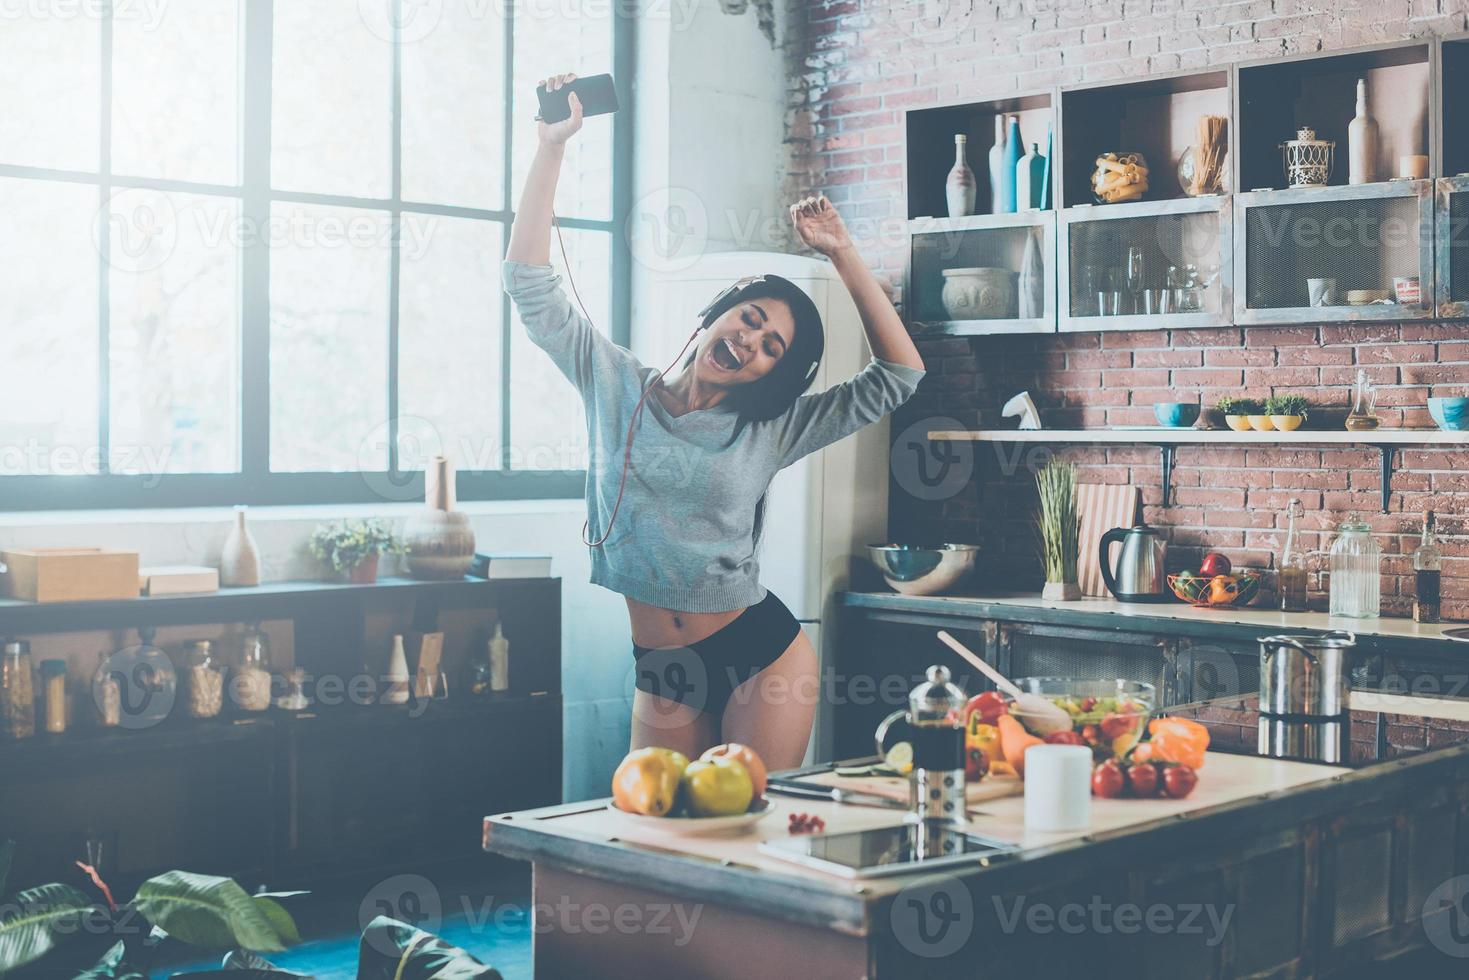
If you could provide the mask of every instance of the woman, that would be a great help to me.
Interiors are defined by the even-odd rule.
[[[814,304],[797,286],[774,275],[739,282],[700,313],[694,352],[670,381],[606,339],[569,303],[549,265],[554,195],[565,144],[582,127],[582,108],[572,92],[570,119],[539,127],[539,143],[512,228],[502,279],[533,342],[546,351],[583,397],[593,460],[586,491],[593,581],[625,596],[637,662],[632,745],[674,747],[692,758],[722,740],[752,746],[773,770],[799,765],[807,748],[818,690],[816,652],[785,605],[759,585],[757,549],[766,491],[777,470],[885,416],[912,394],[923,374],[923,362],[884,291],[860,259],[838,213],[825,198],[807,198],[789,209],[801,241],[830,259],[854,300],[875,359],[854,378],[819,394],[805,396],[823,349],[822,323]],[[562,74],[545,82],[553,92],[576,76]]]

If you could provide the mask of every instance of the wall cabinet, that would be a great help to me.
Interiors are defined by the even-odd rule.
[[[912,220],[909,282],[904,294],[911,297],[910,324],[915,333],[961,335],[1054,332],[1056,320],[1055,211],[1046,210],[994,215],[978,215],[955,219],[921,218]]]

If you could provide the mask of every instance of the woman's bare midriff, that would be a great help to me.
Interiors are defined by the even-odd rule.
[[[743,613],[743,608],[717,613],[695,613],[676,611],[650,605],[625,597],[630,619],[633,643],[639,646],[654,649],[686,646],[714,634]]]

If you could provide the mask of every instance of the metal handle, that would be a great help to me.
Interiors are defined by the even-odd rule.
[[[896,722],[900,720],[907,725],[907,710],[901,709],[887,716],[879,725],[875,733],[876,754],[886,762],[888,750],[884,743],[889,728]]]
[[[1265,650],[1262,660],[1262,666],[1267,666],[1279,646],[1290,646],[1302,653],[1311,663],[1319,667],[1320,663],[1317,657],[1296,639],[1286,636],[1273,636],[1259,639]]]

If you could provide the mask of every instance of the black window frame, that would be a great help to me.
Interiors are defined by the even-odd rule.
[[[270,174],[273,19],[273,0],[243,0],[241,82],[241,173],[238,187],[111,174],[112,11],[101,21],[101,120],[99,169],[96,173],[0,164],[0,176],[95,185],[98,191],[98,212],[99,460],[104,472],[93,475],[0,475],[0,511],[179,508],[236,505],[385,504],[423,499],[424,472],[398,468],[398,332],[399,226],[403,212],[501,222],[503,249],[514,217],[513,138],[526,139],[530,120],[514,119],[514,3],[505,3],[503,209],[494,210],[403,201],[401,193],[402,46],[396,37],[393,46],[391,113],[392,193],[386,200],[273,189]],[[129,188],[204,194],[239,200],[242,218],[265,228],[274,202],[365,208],[388,212],[392,222],[388,338],[388,412],[389,470],[380,472],[271,472],[269,454],[270,258],[267,242],[256,239],[242,245],[240,259],[240,472],[216,474],[118,474],[105,472],[110,446],[108,242],[105,225],[108,201],[116,191]],[[611,218],[605,220],[557,216],[561,228],[601,230],[610,236],[610,338],[624,346],[630,342],[631,249],[622,231],[631,208],[633,118],[630,82],[634,73],[635,21],[619,3],[606,8],[612,20],[613,73],[622,92],[622,107],[613,117]],[[502,470],[459,470],[457,482],[460,501],[569,499],[583,496],[586,470],[510,470],[512,331],[518,329],[508,297],[501,293],[502,373],[496,386],[486,385],[485,397],[501,397]],[[577,397],[569,390],[549,397]]]

